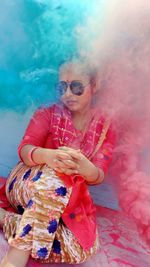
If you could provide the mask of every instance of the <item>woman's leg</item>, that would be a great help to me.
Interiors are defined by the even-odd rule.
[[[22,206],[25,210],[21,218],[19,225],[17,228],[16,234],[13,238],[11,237],[8,241],[11,246],[17,249],[25,251],[31,251],[32,258],[40,259],[44,259],[49,258],[49,254],[50,254],[57,229],[59,223],[59,219],[67,204],[69,200],[72,189],[66,188],[62,180],[49,168],[45,166],[38,166],[31,169],[23,165],[21,169],[19,164],[19,171],[11,176],[6,187],[7,192],[7,196],[11,204],[16,208]]]
[[[25,267],[27,262],[30,255],[30,251],[27,251],[19,250],[16,248],[10,246],[10,247],[7,253],[0,264],[0,267]],[[3,228],[6,239],[7,239],[15,234],[17,229],[17,226],[21,218],[22,217],[18,214],[12,213],[13,212],[8,212],[1,208],[0,209],[0,226]]]
[[[10,247],[9,250],[5,256],[0,264],[0,267],[25,267],[30,255],[30,251],[26,251],[20,250],[16,248],[12,247]]]
[[[90,249],[85,251],[78,241],[74,235],[66,226],[61,219],[58,227],[57,230],[53,244],[53,248],[48,259],[41,262],[46,263],[62,263],[75,264],[79,264],[84,262],[97,253],[100,248],[99,244],[99,240],[98,233],[97,231],[96,239],[93,245]]]
[[[19,163],[12,171],[8,179],[7,180],[7,187],[6,194],[7,192],[7,197],[10,202],[16,210],[21,211],[20,208],[22,208],[25,203],[24,196],[21,197],[22,194],[20,185],[18,185],[19,179],[22,180],[26,180],[27,175],[23,175],[26,174],[29,168],[23,164]],[[4,235],[7,240],[12,239],[13,239],[19,226],[21,219],[21,215],[13,212],[5,211],[4,209],[0,208],[0,227],[3,228]],[[11,244],[7,253],[3,259],[0,264],[0,267],[25,267],[30,255],[31,251],[29,250],[23,250],[16,248],[18,247],[12,247]],[[18,188],[16,193],[13,197],[13,189],[14,185],[15,181]],[[26,194],[26,190],[22,190],[25,192],[25,198],[29,198]],[[23,202],[20,206],[20,202],[21,198]],[[16,198],[16,194],[19,198],[19,199]],[[10,193],[11,195],[11,200],[10,197]]]
[[[0,264],[0,267],[24,267],[26,264],[30,255],[30,251],[22,251],[12,247],[10,247],[9,250],[5,256]],[[13,213],[10,213],[1,208],[0,209],[0,226],[3,227],[4,225],[5,217],[9,215],[7,214],[11,214],[12,215],[11,217],[13,218]],[[7,232],[6,230],[5,235],[9,235],[9,236],[13,234],[10,230],[8,234],[8,226],[7,228]],[[14,227],[14,224],[12,225],[7,221],[9,228],[12,227]],[[16,229],[13,230],[16,231]],[[15,217],[15,214],[14,215]],[[16,215],[17,217],[17,214]]]

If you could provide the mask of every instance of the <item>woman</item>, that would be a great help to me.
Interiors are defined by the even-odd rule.
[[[30,255],[35,259],[44,262],[56,262],[81,263],[97,252],[99,245],[96,224],[94,205],[89,193],[87,185],[95,185],[101,183],[103,180],[109,164],[111,160],[114,143],[114,134],[112,128],[109,123],[96,108],[93,108],[93,97],[97,90],[95,77],[81,64],[73,62],[62,66],[60,70],[59,82],[57,88],[60,95],[60,103],[46,108],[38,109],[33,116],[29,124],[19,147],[19,155],[21,160],[11,173],[7,180],[6,189],[7,198],[16,211],[21,214],[6,212],[2,209],[0,210],[1,224],[3,224],[3,229],[10,245],[10,249],[0,265],[0,267],[12,266],[19,267],[25,266]]]

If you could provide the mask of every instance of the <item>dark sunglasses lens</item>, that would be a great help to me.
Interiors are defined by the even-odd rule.
[[[62,95],[66,92],[68,86],[66,82],[64,81],[60,81],[57,85],[57,89],[61,96]]]
[[[72,93],[79,96],[83,94],[84,90],[84,87],[82,83],[77,81],[72,81],[70,85],[70,90],[71,88]]]

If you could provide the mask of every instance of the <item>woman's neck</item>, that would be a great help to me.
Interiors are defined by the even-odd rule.
[[[92,115],[92,113],[93,113],[91,108],[88,109],[84,110],[83,110],[79,112],[76,112],[72,113],[72,118],[74,126],[76,129],[81,131],[85,130],[85,129],[89,123],[91,119]]]

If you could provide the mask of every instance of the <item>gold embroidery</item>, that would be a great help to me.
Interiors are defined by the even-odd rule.
[[[90,159],[93,158],[98,151],[99,149],[102,145],[106,137],[106,135],[108,131],[110,125],[110,121],[108,120],[106,121],[105,121],[102,129],[102,133],[101,134],[98,142],[95,149],[90,158]]]

